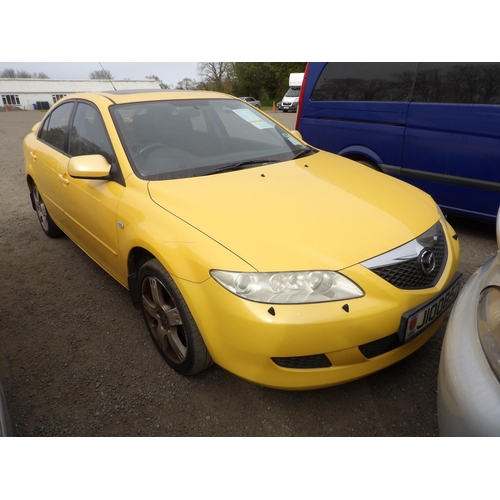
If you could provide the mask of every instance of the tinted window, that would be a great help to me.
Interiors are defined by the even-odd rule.
[[[419,63],[413,101],[420,102],[464,103],[483,104],[500,104],[500,63]]]
[[[99,154],[105,157],[112,164],[113,151],[101,117],[97,109],[90,105],[79,102],[70,135],[69,152],[71,156],[76,156],[94,154]]]
[[[40,138],[59,150],[64,151],[65,140],[70,116],[73,109],[74,103],[71,102],[63,104],[52,111],[48,120],[44,124]]]
[[[312,101],[333,101],[337,100],[356,101],[408,101],[414,81],[414,76],[417,63],[343,63],[328,63],[323,70],[316,84],[311,96]]]

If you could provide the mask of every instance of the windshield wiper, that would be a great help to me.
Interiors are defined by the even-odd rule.
[[[305,156],[308,156],[313,153],[317,152],[317,150],[312,148],[308,148],[306,149],[305,149],[296,154],[293,159],[298,159]]]
[[[222,166],[215,170],[203,175],[211,175],[223,172],[241,170],[251,165],[264,165],[277,162],[277,160],[265,160],[259,159],[261,160],[246,160],[238,162],[233,164]]]

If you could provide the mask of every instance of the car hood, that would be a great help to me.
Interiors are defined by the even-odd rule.
[[[284,271],[314,269],[340,270],[388,251],[411,240],[431,227],[439,218],[436,206],[428,195],[409,185],[357,163],[325,152],[320,152],[307,158],[238,171],[186,179],[149,182],[148,188],[153,201],[222,245],[259,271]]]

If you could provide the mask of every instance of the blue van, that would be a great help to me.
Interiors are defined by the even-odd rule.
[[[315,63],[307,63],[300,97],[296,127],[306,142],[314,146],[355,160],[411,183],[429,193],[446,213],[494,221],[500,205],[500,63],[397,63],[389,62],[345,63]]]

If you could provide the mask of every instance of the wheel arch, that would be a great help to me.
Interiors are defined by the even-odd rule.
[[[149,260],[156,258],[151,252],[141,247],[133,247],[129,253],[127,261],[127,274],[128,288],[132,302],[135,308],[140,309],[140,304],[141,298],[138,285],[139,278],[138,277],[140,268]]]
[[[29,191],[29,195],[31,203],[32,208],[36,211],[35,203],[33,197],[33,186],[35,183],[33,178],[29,173],[26,177],[26,179]]]
[[[158,260],[180,289],[181,293],[183,292],[181,284],[183,280],[204,282],[203,281],[209,278],[208,271],[206,277],[201,277],[195,274],[189,275],[189,270],[195,269],[191,262],[185,255],[182,259],[172,253],[168,253],[159,248],[153,249],[148,249],[143,246],[135,246],[128,251],[127,264],[127,285],[132,302],[135,308],[140,308],[141,297],[139,291],[139,274],[140,270],[146,262],[154,259]],[[168,262],[176,262],[175,270]]]
[[[338,155],[342,156],[355,161],[359,162],[381,171],[380,165],[383,164],[382,159],[372,150],[366,147],[358,145],[353,145],[355,146],[350,146],[338,152]]]

